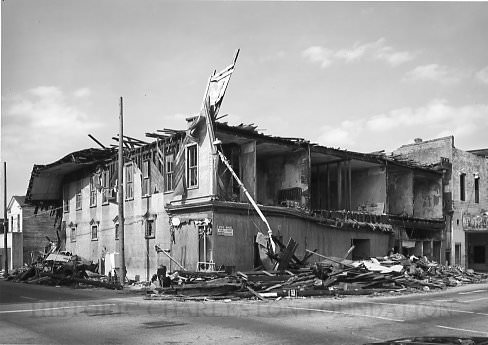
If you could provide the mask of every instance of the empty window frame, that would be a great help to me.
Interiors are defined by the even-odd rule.
[[[187,169],[186,180],[188,188],[193,188],[198,187],[198,148],[196,144],[194,144],[186,147],[186,153],[187,161],[186,160]]]
[[[98,240],[98,225],[92,225],[91,228],[91,239],[94,240]]]
[[[133,199],[134,195],[133,184],[133,168],[132,163],[130,163],[125,166],[125,200],[129,200]]]
[[[75,204],[76,210],[81,210],[82,208],[82,189],[81,182],[80,180],[77,184],[76,196],[75,197],[76,201]]]
[[[466,181],[466,174],[462,173],[461,175],[460,173],[460,199],[461,201],[465,201],[466,187],[465,183]]]
[[[475,177],[474,182],[474,188],[475,198],[474,202],[477,203],[479,203],[479,181],[480,181],[479,177]]]
[[[165,192],[169,192],[174,190],[174,184],[173,186],[174,180],[174,156],[175,155],[171,154],[165,156]]]
[[[155,236],[155,223],[153,219],[148,219],[146,220],[145,233],[145,238],[154,238]]]
[[[150,160],[144,160],[142,163],[142,197],[145,197],[150,196]]]
[[[94,207],[97,206],[97,197],[96,180],[98,177],[98,175],[92,175],[90,179],[90,207]]]

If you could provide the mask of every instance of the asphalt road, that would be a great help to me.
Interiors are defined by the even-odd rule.
[[[144,301],[141,296],[100,289],[76,290],[64,287],[48,287],[0,281],[0,344],[242,344],[356,344],[412,336],[428,335],[447,336],[488,336],[488,284],[467,285],[445,291],[398,296],[301,299],[263,302],[256,301],[208,302]]]

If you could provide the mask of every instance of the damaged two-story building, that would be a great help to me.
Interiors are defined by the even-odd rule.
[[[349,254],[354,259],[383,256],[393,249],[408,254],[425,255],[439,261],[443,261],[444,231],[442,181],[443,171],[377,154],[367,154],[324,147],[302,139],[282,138],[259,133],[255,126],[232,126],[218,121],[217,114],[237,57],[237,53],[233,65],[210,77],[201,112],[188,118],[186,130],[166,130],[146,134],[155,139],[151,144],[125,137],[123,174],[118,176],[117,152],[113,149],[88,149],[72,153],[51,164],[34,166],[26,197],[28,201],[41,207],[57,209],[60,227],[66,238],[65,249],[86,258],[100,262],[100,273],[117,272],[120,276],[121,262],[125,261],[127,278],[148,280],[161,264],[173,269],[203,270],[232,269],[245,270],[262,264],[261,239],[271,234],[267,239],[272,249],[276,241],[286,243],[292,237],[298,244],[295,256],[304,257],[308,249],[324,255],[342,257]],[[125,260],[121,260],[120,222],[117,201],[117,182],[123,181],[124,244]]]
[[[302,258],[308,248],[324,255],[342,257],[354,245],[350,256],[354,259],[386,255],[391,248],[408,254],[425,255],[437,260],[443,260],[444,223],[442,209],[442,172],[415,164],[398,161],[380,154],[365,154],[315,145],[305,140],[275,137],[259,133],[254,126],[232,126],[215,121],[211,129],[218,140],[218,150],[227,158],[233,171],[237,175],[268,221],[274,236],[284,242],[292,237],[299,245],[295,255]],[[267,229],[228,168],[216,153],[204,117],[189,118],[187,131],[174,131],[150,143],[124,149],[124,182],[125,245],[127,277],[148,279],[162,263],[172,269],[178,268],[175,262],[189,270],[223,268],[248,269],[260,265],[256,237],[258,232],[266,233]],[[113,149],[88,149],[72,153],[54,163],[34,167],[27,195],[29,201],[36,204],[59,208],[62,230],[66,235],[66,250],[100,263],[101,273],[120,270],[120,251],[118,208],[116,203],[117,155]]]

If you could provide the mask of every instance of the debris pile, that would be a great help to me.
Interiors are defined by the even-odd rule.
[[[221,272],[199,272],[177,271],[170,275],[170,286],[157,289],[158,293],[148,293],[147,299],[223,299],[256,298],[261,300],[272,298],[338,295],[364,295],[400,291],[427,291],[433,289],[441,289],[462,284],[482,282],[488,278],[488,274],[477,273],[457,267],[447,267],[430,260],[426,257],[419,258],[414,256],[408,258],[400,254],[393,254],[389,256],[355,261],[340,258],[324,256],[311,251],[300,261],[294,254],[297,244],[291,239],[288,246],[278,243],[282,250],[275,258],[275,270],[263,270],[262,267],[253,271],[229,273]],[[312,255],[320,256],[320,261],[313,264],[306,264]]]
[[[105,276],[98,273],[98,265],[81,257],[65,251],[60,251],[58,245],[56,245],[47,238],[50,243],[46,252],[40,252],[36,261],[29,266],[26,266],[13,270],[7,279],[19,282],[24,282],[30,284],[38,284],[59,286],[64,285],[82,287],[89,286],[102,287],[112,289],[121,289],[122,287],[118,281],[117,276]]]

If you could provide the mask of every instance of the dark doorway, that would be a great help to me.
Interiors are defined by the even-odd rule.
[[[352,239],[350,244],[354,246],[354,248],[352,252],[352,260],[356,260],[369,259],[370,257],[370,240],[368,239]]]

